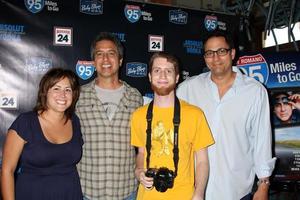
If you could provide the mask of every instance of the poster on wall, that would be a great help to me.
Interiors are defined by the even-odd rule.
[[[275,178],[280,179],[292,180],[290,179],[298,180],[300,177],[300,89],[286,89],[284,90],[275,90],[271,91],[271,97],[273,117],[275,147],[276,156],[278,157],[276,175],[275,173]]]
[[[276,167],[274,171],[274,181],[300,180],[300,59],[297,52],[274,52],[272,53],[261,53],[242,56],[238,60],[237,65],[244,73],[255,78],[266,86],[269,92],[270,108],[274,142],[275,154],[277,158]]]

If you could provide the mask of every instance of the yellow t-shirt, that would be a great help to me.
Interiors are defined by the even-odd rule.
[[[173,188],[161,193],[154,188],[151,190],[147,190],[142,184],[139,187],[137,200],[177,200],[186,200],[191,199],[194,191],[194,152],[206,147],[214,143],[209,127],[203,112],[197,107],[180,100],[181,110],[179,132],[178,136],[179,140],[179,159],[177,176],[175,179]],[[173,118],[174,107],[164,108],[153,106],[152,132],[151,136],[152,144],[150,162],[150,167],[155,168],[166,167],[171,170],[175,171],[173,156],[174,133]],[[136,110],[133,114],[131,122],[131,145],[138,147],[146,147],[146,129],[147,127],[146,116],[148,105],[146,105]],[[144,167],[146,169],[146,152],[145,150]]]

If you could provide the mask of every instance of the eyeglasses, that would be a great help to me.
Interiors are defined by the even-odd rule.
[[[223,56],[227,55],[230,50],[231,52],[231,49],[221,48],[215,51],[211,50],[209,50],[205,51],[204,53],[204,57],[207,58],[211,58],[213,57],[215,53],[219,56]]]

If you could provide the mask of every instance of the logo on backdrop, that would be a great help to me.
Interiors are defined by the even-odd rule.
[[[118,39],[122,42],[126,42],[125,35],[125,33],[117,32],[111,34],[116,35],[114,36],[118,37]]]
[[[57,1],[59,0],[53,1],[48,1],[50,0],[46,1],[45,2],[46,7],[47,5],[47,10],[50,11],[58,12],[59,11],[58,2]],[[35,0],[37,1],[39,0]]]
[[[53,44],[57,46],[72,46],[73,36],[73,29],[70,27],[54,27],[54,37]]]
[[[189,54],[201,54],[202,52],[203,47],[203,43],[202,41],[190,40],[185,40],[183,44],[183,45],[186,49],[186,52]]]
[[[126,64],[126,75],[130,77],[146,77],[147,75],[147,64],[138,62],[131,62]]]
[[[40,57],[27,57],[25,61],[25,71],[32,73],[40,74],[44,74],[45,73],[51,68],[52,68],[52,60],[50,58]]]
[[[93,74],[95,70],[94,63],[93,61],[81,61],[79,60],[76,65],[76,72],[77,74],[81,79],[86,80],[90,78]]]
[[[80,0],[80,12],[91,15],[98,15],[103,14],[103,2],[96,0]]]
[[[217,22],[218,26],[218,29],[225,31],[227,30],[227,26],[225,22],[219,21]]]
[[[208,31],[212,31],[216,29],[218,24],[218,21],[216,16],[210,15],[206,15],[205,20],[204,18],[204,23],[205,27]]]
[[[266,84],[267,83],[269,74],[268,65],[265,59],[261,54],[256,54],[258,55],[246,56],[241,56],[237,62],[237,66],[247,75],[254,78],[264,84]]]
[[[24,0],[25,5],[28,10],[29,11],[33,13],[37,13],[41,11],[44,7],[45,5],[45,1],[43,0]]]
[[[152,13],[144,11],[142,11],[142,17],[144,21],[153,21]]]
[[[188,17],[188,13],[181,10],[169,10],[169,22],[176,24],[187,24]]]
[[[18,109],[18,98],[17,93],[13,92],[10,92],[0,91],[0,107],[1,109],[16,110]]]
[[[164,50],[164,36],[158,35],[148,35],[148,51],[151,52],[160,52]]]
[[[124,13],[128,21],[131,21],[129,22],[133,23],[137,22],[140,18],[142,13],[140,8],[139,6],[131,5],[126,5],[124,9]]]
[[[25,34],[24,30],[25,26],[24,25],[6,24],[0,24],[0,42],[1,40],[6,41],[13,41],[20,42],[21,40],[21,35],[23,35]]]

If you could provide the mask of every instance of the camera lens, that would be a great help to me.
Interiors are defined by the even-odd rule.
[[[152,168],[150,168],[146,171],[145,176],[148,177],[154,178],[156,173],[156,169]]]

